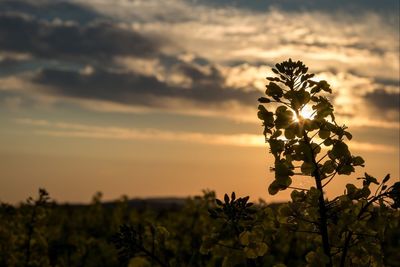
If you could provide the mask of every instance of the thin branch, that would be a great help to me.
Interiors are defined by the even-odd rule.
[[[318,146],[321,146],[325,141],[324,139],[322,142],[318,143]]]
[[[378,191],[383,185],[383,183],[380,183],[374,194],[374,196],[376,196],[378,192]],[[382,191],[381,189],[380,193]]]
[[[310,138],[311,141],[317,134],[318,134],[320,130],[316,131]]]
[[[320,163],[327,155],[328,157],[328,153],[326,153],[323,157],[318,160],[317,163]]]
[[[323,188],[331,182],[337,173],[337,171],[336,171],[331,175],[330,179],[321,187]]]

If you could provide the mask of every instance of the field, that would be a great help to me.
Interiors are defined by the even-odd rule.
[[[223,218],[214,219],[210,210],[217,207],[214,192],[204,192],[204,195],[186,199],[165,199],[131,200],[124,198],[115,202],[102,203],[100,194],[94,195],[91,205],[78,205],[56,204],[41,191],[42,195],[17,207],[2,203],[0,211],[0,266],[220,266],[304,266],[308,264],[306,259],[307,253],[318,247],[318,240],[314,241],[315,235],[303,232],[295,232],[293,226],[282,220],[280,214],[285,204],[277,204],[257,203],[251,207],[250,218],[240,221],[238,226],[251,229],[250,234],[261,230],[261,234],[249,238],[243,235],[237,236]],[[381,250],[376,253],[382,257],[384,266],[395,266],[399,261],[400,227],[386,228],[381,244]],[[389,226],[390,222],[381,222],[378,217],[368,223],[372,230],[379,230],[383,223]],[[379,208],[374,208],[373,216],[379,215]],[[257,239],[267,245],[264,252],[264,246],[256,243]],[[367,235],[359,238],[370,239]],[[125,242],[130,242],[130,248]],[[355,264],[351,266],[365,266]]]

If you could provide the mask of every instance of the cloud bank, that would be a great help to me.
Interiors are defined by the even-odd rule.
[[[28,126],[34,127],[34,134],[62,138],[76,138],[99,139],[124,140],[126,141],[133,140],[141,140],[183,142],[216,145],[222,145],[246,147],[265,147],[265,140],[263,136],[248,133],[232,134],[209,134],[194,132],[183,132],[169,131],[154,129],[142,129],[140,130],[132,128],[109,126],[103,126],[87,125],[78,123],[62,122],[53,122],[41,119],[21,118],[15,120],[16,123]],[[383,153],[392,153],[398,151],[395,147],[386,145],[352,141],[348,144],[357,151],[371,151]]]
[[[162,112],[201,116],[213,116],[237,120],[254,121],[256,100],[264,90],[265,76],[271,74],[269,69],[275,63],[290,57],[303,60],[319,78],[329,80],[334,90],[334,103],[345,122],[362,121],[372,127],[397,128],[399,101],[399,49],[398,14],[392,2],[355,1],[348,5],[326,1],[311,6],[311,1],[294,4],[290,1],[238,1],[232,5],[225,1],[162,1],[158,0],[140,1],[114,1],[93,0],[89,1],[4,1],[0,4],[0,65],[7,67],[0,70],[0,93],[22,99],[21,103],[50,99],[54,103],[70,102],[82,109],[93,108],[105,112]],[[360,10],[356,15],[349,11]],[[4,100],[1,105],[7,106]]]

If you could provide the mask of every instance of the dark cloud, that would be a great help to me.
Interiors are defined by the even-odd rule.
[[[7,0],[5,1],[0,1],[0,10],[4,12],[13,13],[22,13],[31,15],[40,18],[48,20],[58,19],[65,20],[75,21],[83,24],[87,23],[96,19],[103,18],[104,16],[79,4],[61,1],[52,1],[54,0],[46,1],[37,1],[35,0],[31,1]]]
[[[28,60],[18,60],[11,57],[9,57],[5,56],[1,61],[0,59],[0,77],[4,77],[18,73],[31,70],[32,68],[33,62],[32,62]]]
[[[399,110],[400,106],[400,93],[396,93],[386,92],[386,91],[382,89],[378,89],[365,95],[365,99],[376,107],[385,111],[388,110]]]
[[[24,16],[16,15],[4,14],[0,16],[0,50],[11,52],[18,52],[29,53],[40,58],[71,60],[80,62],[85,61],[94,61],[92,62],[106,61],[117,55],[122,56],[126,55],[140,57],[147,57],[157,55],[159,47],[158,41],[146,37],[135,31],[121,28],[113,24],[106,22],[101,22],[85,25],[58,23],[53,23]]]
[[[379,77],[374,79],[376,83],[381,84],[385,86],[392,86],[399,87],[400,85],[400,80],[396,79],[384,78],[379,78]]]
[[[338,0],[334,1],[330,0],[307,0],[303,1],[293,0],[236,0],[235,1],[229,0],[203,0],[198,3],[209,5],[216,7],[230,7],[234,6],[240,8],[263,12],[269,8],[273,7],[288,11],[303,11],[308,12],[313,11],[334,12],[338,11],[351,13],[355,12],[359,13],[364,11],[369,12],[390,13],[395,14],[399,9],[399,2],[391,0],[382,0],[378,1],[374,0],[355,0],[351,1],[345,0]]]
[[[113,101],[113,102],[136,105],[143,105],[151,107],[162,106],[165,99],[165,106],[168,106],[168,99],[172,98],[192,101],[196,105],[213,105],[222,103],[228,101],[236,101],[244,105],[256,105],[256,99],[261,95],[256,91],[246,92],[241,90],[223,87],[221,76],[217,70],[213,69],[210,74],[205,74],[188,65],[178,67],[186,77],[193,79],[193,84],[191,88],[181,88],[173,86],[158,80],[154,77],[146,76],[133,73],[123,73],[113,72],[102,69],[97,69],[91,74],[83,74],[78,72],[65,70],[46,69],[33,79],[34,83],[47,86],[45,93],[87,99]]]

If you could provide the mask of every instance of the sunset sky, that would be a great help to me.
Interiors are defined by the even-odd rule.
[[[239,194],[272,201],[285,200],[290,192],[284,192],[272,197],[268,195],[267,188],[273,178],[270,168],[274,161],[263,140],[261,123],[257,118],[257,99],[264,93],[267,76],[272,75],[271,66],[289,58],[303,61],[318,79],[325,79],[331,84],[337,121],[348,126],[354,137],[349,144],[354,154],[363,156],[367,164],[353,178],[366,172],[379,178],[390,172],[393,180],[399,180],[399,108],[400,104],[399,71],[399,1],[389,0],[369,1],[223,0],[44,0],[20,1],[0,1],[0,201],[15,203],[35,194],[38,187],[45,187],[54,199],[61,202],[88,202],[96,191],[102,191],[106,200],[116,199],[124,194],[130,197],[186,196],[200,194],[203,189],[215,190],[219,196],[226,192],[235,191]],[[343,185],[352,179],[340,175],[327,189],[330,196],[343,192]],[[298,178],[297,184],[308,186],[313,182]]]

